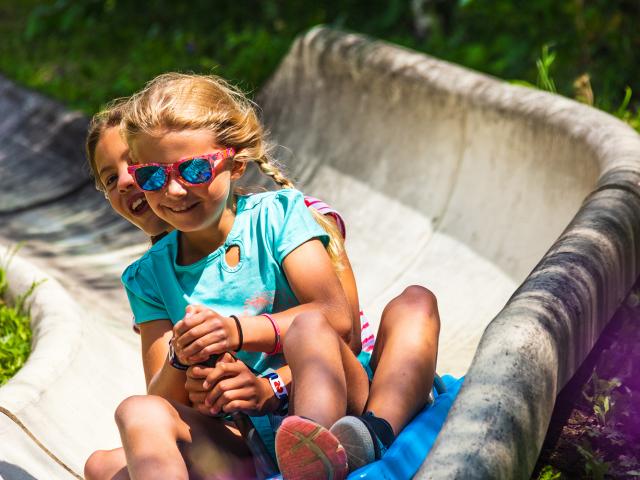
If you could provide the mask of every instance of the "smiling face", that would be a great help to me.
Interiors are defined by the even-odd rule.
[[[156,191],[146,191],[145,195],[151,209],[161,218],[175,228],[187,234],[207,233],[213,239],[226,236],[233,222],[232,203],[233,205],[232,181],[242,175],[245,165],[228,158],[216,164],[215,175],[212,181],[196,185],[188,185],[172,171],[165,186]],[[155,163],[160,164],[170,164],[186,157],[192,157],[223,150],[224,146],[216,145],[211,132],[204,130],[165,131],[161,136],[152,136],[145,134],[138,134],[132,142],[132,156],[137,164]]]
[[[157,216],[150,208],[144,195],[135,185],[132,177],[127,171],[129,149],[121,137],[118,127],[111,127],[104,130],[95,148],[95,162],[99,180],[105,190],[108,200],[115,211],[127,220],[141,229],[149,236],[155,236],[171,229],[168,224]]]

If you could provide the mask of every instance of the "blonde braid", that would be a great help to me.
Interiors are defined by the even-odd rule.
[[[329,242],[326,248],[335,270],[339,272],[345,268],[341,258],[344,251],[344,244],[342,236],[335,223],[330,220],[326,215],[324,215],[312,207],[309,210],[315,220],[325,231],[329,237]],[[282,188],[295,188],[294,183],[284,175],[275,163],[271,161],[267,155],[264,155],[259,158],[253,159],[263,173],[268,176],[278,185]]]
[[[293,182],[286,177],[281,171],[276,164],[274,164],[265,154],[262,157],[254,159],[254,161],[260,169],[262,173],[268,176],[278,185],[282,188],[288,188],[292,189],[295,188]]]

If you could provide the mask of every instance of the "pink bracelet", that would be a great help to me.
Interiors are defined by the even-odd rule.
[[[261,314],[261,315],[267,318],[271,323],[273,327],[275,334],[275,345],[273,351],[267,353],[267,355],[272,355],[283,352],[282,351],[281,336],[281,332],[279,327],[274,318],[270,314],[265,313]]]

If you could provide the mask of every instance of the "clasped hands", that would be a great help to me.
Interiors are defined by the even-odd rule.
[[[242,362],[229,353],[238,347],[239,337],[235,321],[229,317],[225,317],[210,309],[199,305],[189,305],[186,310],[185,318],[174,326],[172,342],[176,355],[181,363],[189,365],[185,387],[193,407],[204,415],[220,415],[239,411],[252,415],[260,415],[276,410],[279,403],[267,379],[258,377]],[[221,355],[214,366],[200,365],[213,355]]]

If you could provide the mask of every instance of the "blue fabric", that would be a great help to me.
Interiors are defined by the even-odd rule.
[[[370,383],[373,379],[374,373],[371,368],[370,364],[371,356],[372,356],[371,352],[367,352],[362,349],[357,358],[358,360],[365,370],[368,376]]]
[[[293,250],[310,239],[318,238],[327,244],[328,235],[315,221],[305,205],[303,196],[298,190],[284,189],[278,191],[238,197],[236,215],[233,226],[224,244],[204,258],[190,265],[180,265],[176,263],[180,233],[176,231],[170,233],[148,250],[141,258],[126,269],[122,278],[136,322],[140,323],[161,319],[169,319],[174,325],[184,317],[186,305],[203,304],[226,316],[231,314],[250,316],[281,311],[296,306],[298,302],[289,285],[282,269],[282,261]],[[257,372],[262,373],[271,368],[276,369],[283,365],[283,355],[268,356],[262,353],[240,351],[237,356]],[[232,245],[240,249],[240,262],[232,267],[225,262],[225,253]]]
[[[390,480],[408,480],[413,478],[430,451],[446,419],[450,409],[462,385],[464,377],[457,379],[449,375],[443,375],[442,381],[447,390],[443,393],[438,393],[435,388],[433,392],[435,399],[433,403],[425,407],[401,432],[381,460],[374,462],[355,471],[348,476],[349,480],[364,479],[377,480],[381,479]],[[278,475],[269,480],[281,480],[283,476]]]
[[[416,473],[432,447],[463,382],[463,378],[458,379],[445,374],[442,379],[447,389],[445,393],[437,394],[434,389],[435,401],[423,409],[401,432],[381,460],[374,462],[351,473],[348,478],[352,480],[357,479],[379,479],[396,480],[411,479]]]

